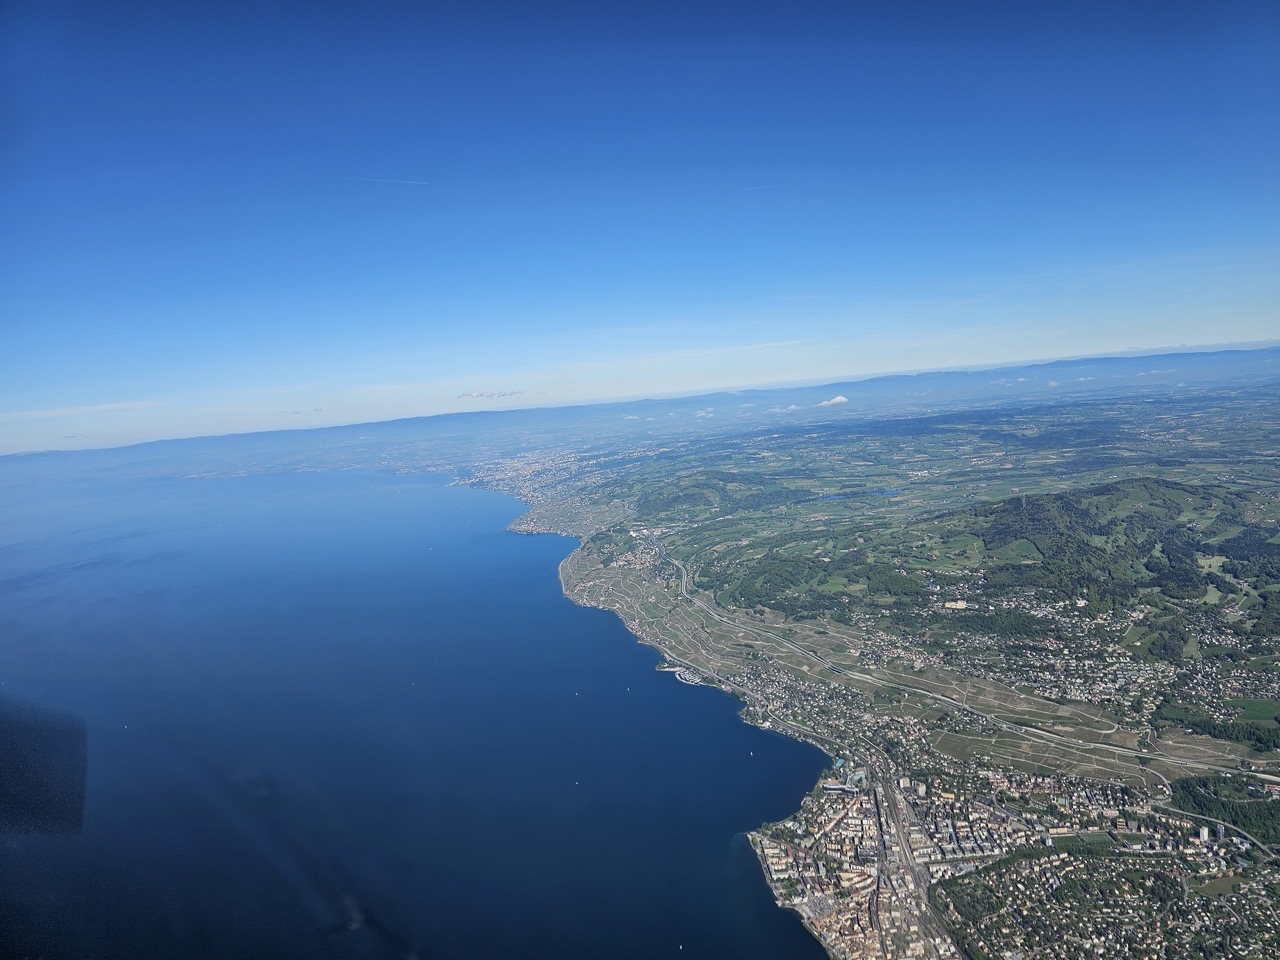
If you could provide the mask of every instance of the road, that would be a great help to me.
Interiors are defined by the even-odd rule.
[[[911,685],[895,678],[893,685],[978,717],[1005,731],[1043,742],[1068,748],[1078,754],[1105,753],[1130,760],[1139,765],[1157,759],[1164,763],[1194,771],[1239,772],[1235,765],[1171,757],[1161,752],[1151,753],[1111,744],[1086,742],[982,711],[954,698],[930,689]],[[878,685],[885,685],[884,679],[865,672],[840,667],[818,654],[779,634],[756,625],[736,620],[697,596],[691,588],[691,576],[684,564],[670,556],[657,538],[650,536],[650,541],[656,548],[661,559],[672,564],[680,572],[680,594],[708,617],[737,631],[743,631],[782,645],[838,675],[844,675]],[[1158,771],[1144,766],[1144,771],[1156,777],[1169,789],[1171,781]],[[1276,780],[1264,775],[1264,779]]]

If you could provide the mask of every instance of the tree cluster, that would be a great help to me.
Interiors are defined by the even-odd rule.
[[[1242,799],[1235,780],[1219,776],[1196,776],[1177,779],[1172,784],[1173,804],[1180,809],[1235,825],[1265,843],[1280,843],[1280,801],[1265,799]]]

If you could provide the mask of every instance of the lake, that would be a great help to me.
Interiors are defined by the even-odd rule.
[[[607,612],[576,607],[561,594],[556,568],[574,541],[505,531],[523,505],[502,495],[448,484],[446,477],[350,470],[253,474],[215,479],[150,478],[8,484],[0,540],[0,693],[84,720],[88,758],[83,830],[72,835],[0,837],[0,929],[12,954],[51,957],[825,957],[795,916],[775,906],[742,831],[793,812],[826,763],[820,751],[740,722],[735,699],[653,670],[659,659]]]

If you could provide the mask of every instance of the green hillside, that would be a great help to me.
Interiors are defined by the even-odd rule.
[[[1267,505],[1256,502],[1252,494],[1220,485],[1191,485],[1150,477],[1107,483],[1065,493],[1019,496],[915,520],[823,533],[820,539],[796,531],[721,548],[699,569],[699,583],[729,605],[748,608],[762,606],[793,616],[836,615],[860,608],[912,609],[931,596],[966,598],[981,607],[1010,597],[1049,604],[1067,602],[1092,610],[1128,607],[1141,598],[1158,607],[1164,601],[1213,603],[1236,611],[1237,628],[1260,635],[1280,634],[1280,599],[1273,588],[1280,582],[1280,548],[1274,526],[1261,523]],[[1036,630],[1026,616],[1004,610],[998,632],[1015,635]]]

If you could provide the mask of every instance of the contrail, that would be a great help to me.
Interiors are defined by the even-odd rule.
[[[360,181],[365,182],[392,183],[418,185],[428,185],[429,181],[421,181],[397,179],[369,178],[356,178]]]

